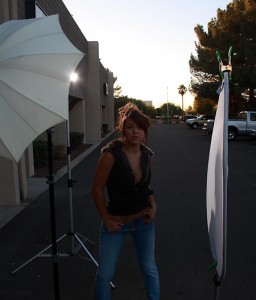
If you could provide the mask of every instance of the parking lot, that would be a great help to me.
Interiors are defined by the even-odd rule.
[[[203,300],[214,299],[213,270],[207,270],[212,261],[208,239],[206,215],[206,176],[211,136],[203,134],[200,129],[193,130],[182,124],[155,124],[151,130],[148,143],[155,153],[153,165],[153,187],[158,205],[158,212],[156,222],[156,257],[160,274],[161,300]],[[256,185],[256,142],[244,137],[229,143],[228,221],[227,272],[220,289],[220,300],[255,300],[256,287],[255,283],[256,273],[255,255],[256,251],[255,231],[256,225],[256,203],[255,199]],[[0,290],[0,299],[17,300],[49,300],[54,299],[51,259],[46,258],[37,258],[12,276],[12,271],[50,243],[48,190],[42,194],[0,230],[0,255],[1,259]],[[88,246],[92,254],[97,258],[98,236],[100,221],[90,195],[91,182],[100,152],[100,146],[72,170],[72,176],[76,181],[73,190],[74,218],[75,230],[95,243],[94,247]],[[61,300],[93,300],[93,284],[96,266],[90,262],[71,257],[61,258],[59,264]],[[135,252],[131,240],[127,238],[121,253],[113,281],[117,287],[113,291],[113,300],[146,300],[142,278],[137,264]],[[69,231],[69,199],[66,184],[67,178],[65,176],[55,184],[57,235],[61,236]],[[69,246],[69,237],[59,244],[59,252],[65,251]]]

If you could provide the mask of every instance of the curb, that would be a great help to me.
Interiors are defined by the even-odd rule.
[[[8,206],[1,206],[0,215],[0,229],[5,225],[13,218],[18,214],[34,200],[45,191],[48,189],[47,178],[27,178],[28,193],[28,197],[24,201],[18,205]],[[116,131],[112,131],[99,141],[91,146],[78,156],[70,162],[71,170],[77,165],[87,156],[92,152],[106,139],[112,135]],[[66,165],[57,171],[54,177],[54,182],[57,182],[61,178],[67,173],[67,165]]]

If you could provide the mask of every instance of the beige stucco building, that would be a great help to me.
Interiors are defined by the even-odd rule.
[[[59,14],[60,22],[63,30],[71,42],[82,52],[86,54],[79,65],[76,71],[79,75],[79,80],[71,84],[69,95],[69,116],[70,132],[78,132],[83,134],[83,144],[93,144],[101,141],[103,126],[107,127],[109,132],[114,130],[114,108],[113,85],[113,74],[103,67],[99,58],[99,45],[97,41],[87,41],[71,15],[61,0],[0,0],[0,24],[12,19],[24,19],[40,17],[56,14]],[[27,178],[34,176],[33,147],[31,143],[18,163],[0,157],[0,205],[18,205],[27,198]],[[55,126],[55,132],[53,136],[54,144],[66,144],[66,124],[62,123]],[[45,139],[46,134],[43,134],[39,139]]]

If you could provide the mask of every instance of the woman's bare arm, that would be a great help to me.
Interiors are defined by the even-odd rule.
[[[106,200],[104,196],[104,189],[106,185],[107,181],[113,165],[114,163],[114,159],[111,153],[107,152],[104,152],[100,158],[97,166],[95,175],[92,188],[92,194],[96,208],[97,208],[102,220],[107,227],[109,231],[117,231],[121,228],[122,224],[119,223],[112,220],[110,216],[107,211],[106,204]]]

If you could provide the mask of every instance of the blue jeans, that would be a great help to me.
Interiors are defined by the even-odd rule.
[[[131,234],[134,242],[140,267],[144,277],[144,282],[149,300],[160,300],[160,287],[157,267],[154,256],[155,244],[155,235],[154,222],[145,225],[143,217],[123,225],[123,226],[119,232],[112,233],[108,231],[104,223],[102,226],[100,235],[99,254],[99,261],[98,259],[99,266],[97,270],[95,284],[95,300],[111,300],[110,291],[110,283],[114,275],[115,267],[118,256],[121,249],[122,243],[127,233]]]

